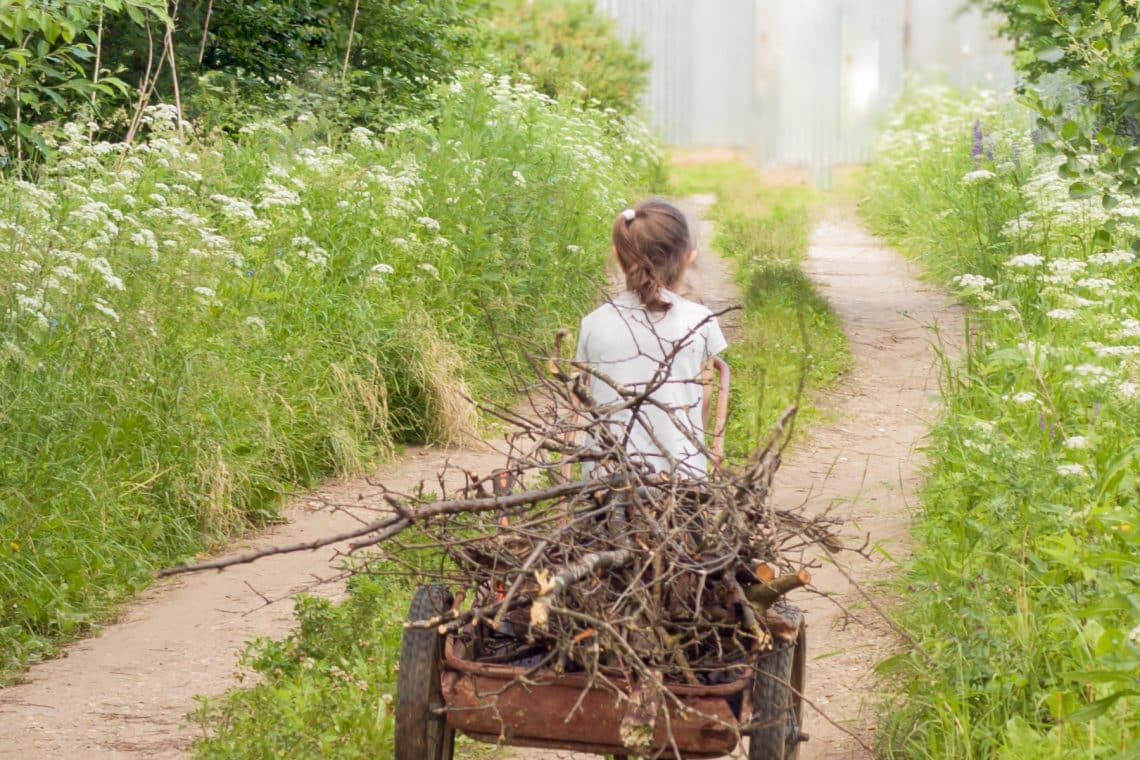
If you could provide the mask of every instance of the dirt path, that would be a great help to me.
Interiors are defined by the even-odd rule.
[[[853,368],[820,403],[831,422],[814,427],[807,442],[793,450],[777,475],[776,502],[822,510],[833,504],[853,524],[852,532],[866,535],[896,561],[907,553],[908,511],[914,503],[921,462],[916,450],[937,411],[932,325],[953,346],[960,342],[961,317],[944,292],[920,280],[917,268],[865,231],[848,209],[834,209],[818,223],[811,236],[805,269],[842,320],[853,358]],[[831,601],[801,593],[792,599],[806,610],[810,628],[807,696],[846,732],[806,708],[804,730],[812,738],[801,747],[800,760],[865,760],[871,757],[859,742],[870,743],[874,732],[874,704],[879,688],[871,668],[898,645],[895,635],[871,609],[845,574],[831,565],[814,572],[815,585],[853,613],[847,621]],[[710,307],[740,300],[732,288],[725,262],[702,253],[703,265],[693,289],[707,294]],[[894,562],[881,555],[877,561],[844,560],[843,570],[864,588],[891,571]],[[588,760],[591,756],[558,751],[511,750],[510,760]],[[878,604],[890,605],[871,588]]]
[[[282,636],[292,628],[291,605],[286,602],[264,607],[258,594],[279,598],[331,573],[328,549],[310,554],[273,558],[220,573],[190,576],[156,584],[102,634],[69,647],[64,657],[33,667],[25,684],[0,691],[0,758],[170,758],[183,756],[192,736],[184,718],[198,694],[217,694],[230,687],[244,643],[254,636]],[[943,296],[918,282],[906,261],[864,233],[850,216],[838,215],[819,224],[812,238],[808,268],[846,324],[855,361],[853,371],[824,403],[838,423],[815,430],[808,446],[801,446],[781,472],[778,497],[788,504],[808,501],[821,508],[837,500],[859,527],[897,554],[905,533],[907,503],[917,478],[914,448],[932,414],[929,336],[923,326],[939,321],[950,335],[960,323]],[[808,695],[835,718],[867,736],[870,718],[858,709],[875,687],[868,670],[894,640],[864,609],[844,631],[835,627],[838,618],[830,604],[804,598],[812,627]],[[345,504],[370,491],[364,480],[331,484],[288,510],[289,524],[234,547],[234,551],[313,538],[357,524],[352,514],[315,508],[319,496]],[[373,476],[397,488],[432,478],[447,459],[482,472],[498,465],[502,459],[490,451],[438,451],[414,451]],[[726,264],[707,251],[712,229],[702,221],[697,232],[704,251],[688,286],[715,310],[739,301]],[[855,741],[811,715],[804,759],[863,757]],[[838,571],[817,572],[817,586],[835,592],[845,605],[857,609],[860,600]],[[854,578],[869,579],[884,572],[881,564],[853,563]],[[684,203],[689,215],[700,216],[713,199],[700,196]],[[514,752],[515,759],[568,757],[567,753]],[[338,594],[337,585],[323,587],[322,593]],[[724,320],[731,334],[733,319]]]
[[[276,600],[312,584],[315,576],[330,577],[336,572],[330,561],[335,546],[311,553],[274,557],[221,572],[184,576],[157,583],[132,604],[120,622],[106,627],[100,635],[68,646],[63,657],[32,667],[26,683],[0,691],[0,758],[42,759],[101,758],[155,759],[183,757],[193,736],[184,716],[195,707],[196,694],[217,695],[233,685],[239,656],[248,640],[258,636],[282,637],[293,628],[292,605],[288,600],[265,607],[259,593]],[[363,479],[330,484],[286,510],[288,523],[232,548],[234,552],[313,539],[355,527],[359,523],[352,513],[321,508],[321,499],[349,505],[373,491]],[[397,490],[407,489],[423,480],[434,482],[437,473],[448,460],[483,473],[502,464],[502,458],[490,451],[456,451],[425,449],[412,451],[372,476]],[[331,596],[341,592],[340,583],[321,586],[317,592]],[[374,513],[357,512],[364,519],[374,519]]]

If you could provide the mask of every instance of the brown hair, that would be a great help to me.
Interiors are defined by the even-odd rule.
[[[668,311],[671,305],[661,297],[661,289],[673,289],[681,277],[687,256],[693,248],[686,219],[675,206],[660,200],[651,199],[643,201],[619,214],[613,223],[612,238],[617,258],[625,275],[627,289],[636,293],[645,307],[651,311]]]

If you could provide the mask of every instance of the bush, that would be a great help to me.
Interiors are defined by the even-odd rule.
[[[592,0],[511,0],[494,19],[490,46],[507,70],[527,75],[541,91],[552,97],[575,100],[628,114],[637,111],[648,81],[649,62],[641,56],[637,45],[625,42],[617,36],[616,23],[598,10]]]
[[[945,89],[914,92],[888,124],[868,186],[866,214],[875,229],[953,283],[971,304],[969,342],[959,362],[947,362],[943,388],[947,410],[931,437],[929,480],[915,527],[918,544],[905,579],[905,622],[931,660],[910,652],[882,664],[902,681],[905,695],[884,719],[882,751],[889,757],[1129,757],[1140,751],[1137,687],[1140,682],[1140,576],[1138,526],[1140,467],[1140,281],[1129,244],[1137,233],[1140,208],[1111,174],[1098,173],[1091,198],[1074,197],[1056,169],[1065,159],[1037,149],[1027,113],[984,96],[964,98]],[[1104,239],[1111,219],[1115,237]]]
[[[38,183],[0,182],[0,314],[4,314],[0,348],[0,619],[0,665],[10,669],[89,627],[100,611],[149,579],[155,567],[207,545],[210,539],[275,517],[281,494],[333,472],[359,470],[398,441],[445,440],[472,424],[459,392],[499,393],[523,355],[592,299],[607,248],[606,231],[614,210],[657,168],[657,151],[639,126],[550,101],[530,88],[488,76],[456,83],[432,95],[439,123],[404,122],[381,138],[360,127],[332,146],[312,142],[305,122],[288,131],[270,121],[248,125],[240,139],[199,142],[178,137],[170,107],[151,110],[152,139],[137,145],[86,142],[86,128],[72,124]]]
[[[229,760],[286,756],[294,758],[379,758],[392,756],[392,709],[396,677],[396,660],[410,597],[410,587],[394,578],[357,575],[349,583],[347,600],[339,605],[317,597],[303,596],[297,600],[297,631],[281,641],[262,639],[252,643],[243,660],[259,677],[260,683],[249,689],[236,689],[215,700],[203,700],[193,717],[209,735],[195,744],[196,757]]]

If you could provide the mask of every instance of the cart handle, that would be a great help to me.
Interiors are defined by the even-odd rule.
[[[712,358],[713,367],[718,376],[719,391],[717,397],[712,440],[712,452],[716,459],[714,464],[718,464],[724,459],[724,442],[727,424],[729,391],[730,387],[731,371],[726,361],[718,356]]]

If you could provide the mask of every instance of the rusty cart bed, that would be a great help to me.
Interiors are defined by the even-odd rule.
[[[618,737],[625,701],[611,687],[589,681],[585,673],[562,673],[513,665],[483,663],[468,659],[462,640],[430,629],[408,628],[403,634],[396,708],[396,760],[451,760],[457,731],[484,742],[508,746],[564,749],[624,758],[631,756]],[[675,757],[670,738],[683,758],[719,758],[736,751],[740,734],[749,736],[748,760],[792,760],[805,736],[801,731],[806,635],[799,611],[785,606],[784,615],[800,627],[795,643],[777,642],[773,650],[756,654],[754,663],[741,666],[742,675],[732,682],[705,686],[670,684],[668,688],[687,709],[670,706],[667,716],[659,715],[654,744],[665,758]],[[444,586],[432,585],[419,588],[409,610],[409,620],[425,620],[450,608],[453,599]]]

